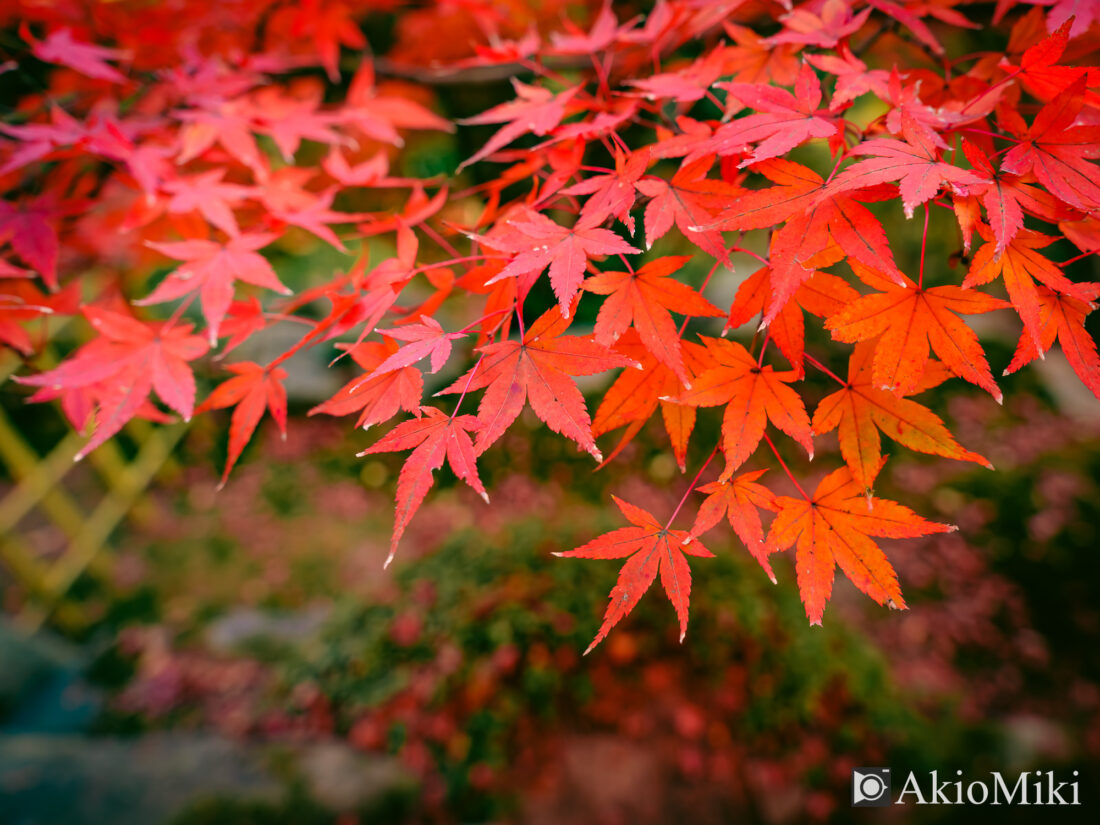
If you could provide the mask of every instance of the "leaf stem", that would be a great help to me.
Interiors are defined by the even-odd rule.
[[[768,444],[779,463],[798,491],[806,501],[812,501],[793,474],[784,460],[779,453],[769,435],[765,431],[763,438]]]
[[[765,266],[770,266],[769,260],[750,250],[741,246],[736,245],[729,248],[728,252],[738,252],[749,255],[754,258]]]
[[[431,238],[434,242],[448,253],[455,257],[460,257],[460,252],[448,241],[441,234],[431,227],[425,222],[420,225],[421,230]]]
[[[758,368],[761,368],[763,364],[763,360],[766,349],[770,341],[771,329],[769,325],[765,332],[765,336],[758,356]]]
[[[1083,252],[1067,260],[1057,264],[1058,267],[1063,268],[1092,255],[1096,254],[1096,250]]]
[[[849,383],[840,378],[831,370],[815,358],[804,351],[803,356],[804,361],[808,361],[819,370],[833,379],[843,386],[847,386]]]
[[[721,263],[721,260],[716,259],[703,282],[697,290],[700,295],[704,292],[714,274]],[[682,339],[685,330],[692,316],[685,316],[677,336]]]
[[[716,456],[720,446],[720,441],[714,448],[706,460],[697,472],[665,526],[665,530],[668,530],[685,503],[690,494],[695,488],[702,474]]]
[[[453,411],[451,415],[451,421],[453,422],[457,415],[459,409],[465,396],[469,390],[476,372],[480,366],[485,357],[483,352],[470,372],[465,385],[456,403]]]
[[[165,324],[160,333],[166,332],[178,322],[180,318],[188,309],[198,293],[192,292],[186,296],[186,297],[174,311]]]
[[[924,207],[925,214],[919,270],[918,289],[923,289],[923,279],[925,266],[925,262],[930,211],[926,203]]]

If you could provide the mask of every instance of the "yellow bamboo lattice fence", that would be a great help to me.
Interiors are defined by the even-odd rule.
[[[101,587],[110,591],[113,577],[109,558],[104,554],[112,535],[166,462],[186,428],[184,424],[154,427],[139,419],[127,426],[127,433],[137,447],[132,457],[125,454],[115,439],[94,450],[84,461],[94,472],[82,471],[79,491],[73,490],[74,457],[86,438],[70,430],[48,450],[36,449],[0,403],[0,460],[8,480],[0,488],[0,564],[19,591],[17,622],[30,630],[50,621],[68,629],[78,629],[94,618],[72,594],[74,584],[84,575],[94,576]],[[29,538],[35,524],[55,527],[61,541],[46,551]],[[4,385],[19,366],[20,360],[10,352],[0,352],[0,385]],[[52,404],[35,405],[35,415],[60,417],[60,412]],[[48,348],[41,359],[41,366],[48,367],[54,359]],[[22,403],[14,393],[4,393],[5,402]]]

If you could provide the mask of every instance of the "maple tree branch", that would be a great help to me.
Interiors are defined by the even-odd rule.
[[[475,261],[488,260],[509,260],[509,256],[496,254],[483,253],[473,255],[463,256],[432,263],[408,270],[411,275],[419,274],[433,269],[442,268]]]
[[[474,327],[495,316],[510,312],[512,310],[506,309],[500,309],[484,315],[455,332],[457,333],[464,334],[470,331]]]
[[[566,85],[570,84],[569,79],[545,65],[540,65],[526,59],[486,66],[463,67],[459,68],[440,66],[426,68],[398,62],[382,57],[374,57],[373,62],[375,74],[411,80],[429,86],[447,86],[493,84],[503,82],[526,72],[556,80]],[[588,61],[582,58],[554,57],[554,66],[565,69],[588,69]],[[353,71],[356,65],[349,64],[348,68]]]
[[[572,86],[572,81],[568,78],[547,65],[547,58],[540,56],[537,62],[529,59],[521,59],[516,65],[525,68],[535,74],[554,80],[564,86]],[[570,61],[561,60],[559,64],[562,68],[584,69],[589,65],[581,56]],[[507,78],[516,75],[513,68]]]
[[[517,293],[516,301],[514,305],[514,309],[518,327],[520,340],[522,341],[526,335],[522,312],[519,298]]]
[[[610,91],[608,83],[608,77],[605,69],[595,54],[591,53],[589,56],[597,77],[598,83],[598,88],[600,95],[607,99],[610,95]]]

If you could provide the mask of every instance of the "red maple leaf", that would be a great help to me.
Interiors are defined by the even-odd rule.
[[[179,298],[193,291],[199,290],[211,345],[215,344],[219,334],[219,328],[233,299],[234,283],[237,280],[290,295],[290,290],[283,285],[267,260],[256,251],[276,240],[276,236],[271,234],[244,234],[232,238],[225,244],[203,240],[195,240],[163,243],[147,242],[147,245],[168,257],[186,262],[169,274],[146,298],[134,303],[145,305],[165,302]]]
[[[855,13],[850,4],[841,0],[827,0],[816,11],[807,4],[793,10],[780,18],[784,26],[784,30],[768,39],[773,44],[792,43],[815,46],[825,49],[833,48],[859,30],[872,12],[871,7]]]
[[[1069,23],[1063,23],[1047,37],[1041,37],[1048,31],[1041,10],[1033,8],[1031,13],[1019,19],[1014,26],[1007,51],[1011,53],[1019,51],[1018,37],[1022,36],[1034,44],[1024,50],[1018,67],[1014,67],[1007,57],[1002,60],[1000,67],[1012,72],[1028,92],[1038,99],[1045,102],[1051,100],[1084,75],[1090,76],[1089,85],[1095,87],[1100,81],[1096,67],[1058,65],[1069,42]],[[1086,98],[1094,108],[1100,98],[1095,92],[1086,91]],[[1034,42],[1029,35],[1036,29],[1039,42]]]
[[[717,80],[724,74],[727,61],[727,49],[715,49],[700,59],[693,61],[685,67],[674,71],[657,73],[644,78],[630,79],[627,84],[639,90],[639,94],[650,100],[674,100],[680,103],[693,103],[703,98]]]
[[[612,590],[602,626],[584,654],[595,648],[618,622],[632,611],[659,574],[666,594],[674,607],[678,618],[681,643],[686,635],[692,575],[684,554],[706,558],[714,555],[697,540],[684,530],[671,530],[661,525],[649,512],[613,496],[615,502],[625,517],[633,526],[614,530],[570,551],[555,553],[558,557],[601,559],[629,558],[620,571],[617,583]]]
[[[590,31],[586,33],[579,29],[566,18],[565,23],[568,33],[555,32],[551,34],[552,53],[563,55],[593,55],[609,47],[618,35],[632,26],[629,22],[620,29],[609,0],[603,6]]]
[[[483,124],[505,124],[473,155],[458,166],[458,171],[491,155],[527,132],[540,136],[547,135],[558,125],[566,113],[566,106],[580,90],[579,85],[556,93],[541,87],[528,85],[514,78],[512,82],[518,99],[494,107],[478,115],[459,122],[470,125]]]
[[[176,214],[198,211],[209,223],[231,236],[239,235],[238,225],[230,204],[239,202],[251,196],[253,192],[251,188],[237,184],[223,182],[225,169],[215,169],[192,176],[183,176],[164,181],[161,186],[170,196],[165,207],[168,212]]]
[[[507,233],[483,236],[479,239],[487,247],[516,255],[488,284],[513,277],[518,279],[520,300],[524,299],[539,274],[548,267],[551,284],[564,317],[568,318],[571,306],[584,278],[589,256],[600,255],[637,253],[641,251],[626,243],[612,231],[596,227],[589,221],[582,219],[572,228],[563,227],[539,213],[530,213],[527,219],[508,221]]]
[[[995,170],[986,153],[965,138],[962,144],[965,156],[977,172],[989,180],[970,187],[971,194],[978,198],[986,210],[987,219],[996,241],[996,250],[998,255],[1023,227],[1025,205],[1034,213],[1052,217],[1035,195],[1039,193],[1041,197],[1046,194],[1022,183],[1019,177]]]
[[[360,412],[355,426],[365,429],[392,418],[401,409],[419,416],[421,398],[423,394],[423,377],[419,370],[409,365],[367,378],[359,377],[351,380],[328,400],[310,410],[309,415],[322,413],[337,416]],[[398,352],[398,344],[388,336],[381,342],[365,342],[347,349],[353,360],[370,375],[389,358]]]
[[[1009,374],[1043,355],[1058,340],[1069,364],[1080,379],[1096,397],[1100,400],[1100,360],[1095,339],[1085,327],[1086,318],[1095,308],[1095,301],[1100,288],[1092,283],[1089,287],[1089,301],[1084,301],[1069,295],[1038,286],[1040,336],[1038,342],[1025,330],[1020,340],[1014,357],[1004,373]]]
[[[367,380],[412,365],[426,357],[430,358],[430,373],[437,372],[447,362],[452,350],[452,342],[465,336],[466,332],[447,333],[437,321],[429,316],[421,316],[420,322],[395,329],[377,329],[376,331],[391,338],[409,343],[390,355],[362,380]]]
[[[209,107],[181,110],[174,115],[185,123],[179,133],[179,153],[175,161],[180,165],[201,156],[217,144],[238,161],[248,167],[260,181],[268,176],[267,165],[252,133],[257,129],[256,112],[249,102],[243,99],[208,103]]]
[[[615,153],[615,169],[605,174],[593,175],[561,191],[565,195],[590,195],[580,213],[580,218],[592,226],[600,225],[609,217],[614,217],[621,221],[633,236],[635,229],[635,222],[630,212],[637,195],[636,184],[649,164],[649,152],[636,152],[629,155]]]
[[[204,340],[192,334],[190,324],[147,324],[124,314],[89,305],[81,310],[100,337],[85,345],[58,367],[36,375],[17,378],[21,383],[43,388],[30,399],[42,402],[72,392],[83,395],[97,410],[94,435],[76,456],[78,460],[109,439],[148,404],[150,393],[154,392],[164,404],[189,421],[192,416],[196,391],[193,374],[187,363],[205,354],[208,348]]]
[[[39,290],[28,280],[34,274],[10,265],[6,261],[0,260],[0,342],[25,356],[31,356],[36,348],[27,330],[24,326],[25,322],[53,314],[50,297]]]
[[[669,181],[658,178],[644,178],[637,181],[636,188],[650,200],[646,207],[644,217],[647,249],[668,232],[674,223],[688,240],[710,255],[720,258],[727,257],[720,232],[708,227],[714,222],[715,213],[743,190],[723,181],[706,178],[706,174],[713,164],[714,156],[707,156],[694,160],[685,162]]]
[[[473,415],[449,416],[436,408],[421,407],[421,417],[400,424],[360,455],[411,449],[412,453],[407,458],[398,477],[396,500],[395,523],[386,566],[392,561],[401,537],[434,481],[433,473],[447,462],[457,477],[464,481],[488,503],[489,499],[477,472],[475,451],[469,433],[478,431],[480,423]]]
[[[637,366],[635,362],[593,341],[590,336],[563,336],[569,325],[568,318],[555,306],[532,324],[521,341],[505,341],[480,347],[485,359],[444,391],[449,393],[487,389],[479,405],[478,419],[481,425],[477,438],[478,453],[484,452],[514,421],[528,400],[536,415],[553,430],[569,438],[602,462],[602,457],[593,439],[590,420],[583,397],[570,376],[593,375],[616,367]]]
[[[291,32],[296,37],[308,36],[312,39],[321,62],[332,82],[340,80],[339,62],[341,45],[360,51],[367,46],[366,38],[356,22],[354,10],[345,3],[337,0],[304,0],[285,10],[293,13]]]
[[[902,134],[905,139],[875,138],[866,141],[848,150],[850,155],[870,157],[840,171],[824,189],[822,197],[887,182],[898,181],[904,210],[907,217],[912,217],[915,208],[933,198],[944,184],[960,194],[966,194],[968,185],[982,183],[982,179],[972,172],[944,162],[940,159],[938,150],[907,113],[902,118]]]
[[[346,188],[359,187],[381,188],[386,187],[406,187],[420,182],[416,179],[412,178],[389,177],[390,165],[385,152],[380,151],[364,162],[351,166],[341,151],[334,146],[322,162],[322,166],[326,173]]]
[[[697,536],[715,527],[724,516],[737,535],[764,570],[773,583],[777,581],[767,557],[764,532],[760,517],[759,510],[776,511],[775,494],[757,482],[766,471],[759,470],[742,474],[729,480],[720,480],[701,486],[698,491],[708,496],[698,510],[690,535]]]
[[[836,85],[831,100],[831,108],[835,110],[854,100],[865,93],[872,92],[882,99],[890,97],[887,85],[890,73],[881,69],[869,69],[866,63],[855,56],[847,44],[841,44],[837,49],[838,55],[820,54],[806,54],[805,59],[811,65],[837,77]]]
[[[278,86],[266,86],[253,93],[251,98],[256,130],[272,139],[286,163],[292,163],[303,139],[331,146],[354,146],[355,142],[336,130],[341,119],[335,113],[318,109],[323,101],[320,87],[306,95],[290,95]]]
[[[795,84],[794,94],[777,86],[729,82],[718,84],[743,105],[751,107],[756,112],[720,126],[709,141],[703,143],[689,159],[697,155],[714,153],[723,156],[740,153],[752,147],[754,151],[739,164],[743,167],[780,156],[808,140],[816,138],[833,138],[841,130],[831,112],[817,111],[822,101],[822,92],[816,73],[808,64],[803,64]]]
[[[40,274],[47,285],[54,290],[58,288],[57,265],[59,244],[56,220],[61,212],[49,196],[36,199],[23,201],[17,205],[6,201],[0,201],[0,244],[10,243],[14,251]]]
[[[773,235],[769,257],[773,295],[764,312],[762,324],[769,325],[800,287],[817,269],[834,264],[844,257],[886,272],[899,284],[905,278],[896,267],[886,234],[881,224],[859,200],[873,201],[881,199],[881,192],[876,189],[848,194],[828,193],[828,188],[821,176],[804,166],[785,160],[768,160],[753,168],[779,185],[767,189],[752,191],[733,200],[721,215],[720,228],[743,230],[764,228],[786,221]]]
[[[253,362],[239,362],[225,366],[235,376],[220,384],[200,406],[197,411],[235,407],[231,419],[226,463],[219,488],[224,486],[233,467],[251,438],[265,411],[269,411],[285,440],[286,436],[287,414],[287,394],[282,382],[288,374],[278,367],[266,368]]]
[[[30,36],[25,22],[21,29],[22,37],[33,43],[32,52],[39,60],[68,67],[88,77],[118,83],[126,82],[125,76],[107,62],[125,59],[129,56],[125,51],[114,49],[76,40],[70,28],[61,28],[54,31],[43,41],[34,41]]]
[[[1006,127],[1021,137],[1021,142],[1007,152],[1001,164],[1002,171],[1021,176],[1030,171],[1049,192],[1069,205],[1087,212],[1100,209],[1100,168],[1088,160],[1100,154],[1100,126],[1074,125],[1083,107],[1087,78],[1082,76],[1041,109],[1030,127],[1025,128],[1019,115],[1002,108],[1001,113]]]
[[[770,38],[762,37],[750,28],[730,22],[727,15],[720,23],[727,34],[737,45],[723,48],[724,66],[723,74],[731,74],[734,81],[745,83],[770,83],[780,86],[793,86],[802,66],[798,54],[802,46],[795,44],[774,44]]]

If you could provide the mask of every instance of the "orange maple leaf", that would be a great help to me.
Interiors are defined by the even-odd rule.
[[[675,224],[688,240],[705,252],[717,258],[726,258],[726,253],[721,233],[714,229],[699,229],[713,222],[715,212],[728,204],[731,198],[742,192],[740,188],[720,180],[709,179],[705,176],[713,165],[714,157],[710,155],[683,163],[669,181],[654,177],[641,178],[635,185],[642,194],[651,199],[645,208],[644,219],[647,250]]]
[[[385,336],[383,342],[366,342],[346,348],[354,361],[367,372],[366,376],[360,376],[351,380],[328,400],[310,410],[308,415],[323,414],[341,416],[360,411],[356,426],[365,429],[393,417],[401,408],[418,416],[423,388],[423,374],[415,367],[407,366],[370,377],[381,364],[398,352],[398,344],[391,338]]]
[[[926,407],[876,387],[872,380],[873,343],[857,344],[850,358],[847,385],[823,399],[818,405],[813,418],[814,433],[819,435],[837,429],[841,453],[855,480],[868,491],[881,463],[880,430],[899,443],[915,451],[978,463],[993,468],[987,459],[960,446],[939,417]]]
[[[914,392],[920,381],[932,349],[952,373],[985,389],[1000,403],[1002,396],[991,375],[989,366],[976,334],[955,313],[976,314],[1007,307],[1008,303],[976,290],[950,285],[922,288],[907,278],[904,286],[896,286],[857,265],[852,265],[857,274],[883,287],[885,291],[866,295],[827,320],[825,325],[836,340],[853,343],[877,338],[872,371],[873,384],[901,396]]]
[[[727,340],[702,337],[717,365],[698,376],[691,388],[672,400],[696,407],[726,405],[722,428],[722,447],[727,462],[722,478],[728,478],[754,451],[764,435],[767,420],[792,437],[813,457],[812,429],[800,395],[786,385],[797,378],[795,371],[775,372],[771,366],[760,366],[757,361],[741,344]]]
[[[1094,302],[1100,289],[1096,284],[1080,284],[1081,288],[1089,288],[1089,300],[1085,301],[1038,286],[1040,339],[1038,345],[1026,331],[1020,340],[1015,355],[1003,374],[1008,375],[1038,357],[1051,348],[1056,338],[1060,343],[1064,354],[1072,369],[1095,396],[1100,399],[1100,358],[1095,340],[1085,327],[1086,318],[1095,308]]]
[[[832,192],[820,175],[805,166],[785,160],[772,159],[755,165],[752,169],[778,185],[765,189],[752,191],[732,201],[720,216],[719,228],[745,230],[767,228],[786,221],[772,236],[769,255],[773,296],[764,314],[763,324],[770,324],[804,282],[818,269],[832,265],[845,257],[884,272],[898,284],[905,278],[896,267],[886,234],[880,222],[859,200],[879,200],[882,194],[878,187],[855,193]]]
[[[610,462],[638,433],[659,407],[667,434],[681,472],[685,472],[687,446],[696,421],[696,408],[663,400],[681,391],[682,383],[669,367],[659,362],[643,345],[636,331],[629,330],[616,344],[617,351],[639,362],[641,369],[624,369],[604,395],[594,417],[592,428],[593,435],[598,436],[623,426],[627,428],[617,445],[605,458],[603,464]],[[706,347],[690,342],[682,342],[686,370],[692,377],[715,364]]]
[[[844,467],[826,476],[817,487],[812,498],[776,497],[778,513],[770,528],[767,541],[768,553],[796,546],[796,569],[799,589],[810,623],[820,625],[824,609],[831,594],[836,565],[858,588],[877,602],[898,609],[905,607],[896,573],[883,551],[870,537],[905,538],[954,531],[954,526],[928,521],[897,502],[865,496],[866,485],[855,480],[848,468]]]
[[[1051,289],[1082,301],[1089,301],[1088,287],[1076,284],[1066,278],[1058,266],[1037,251],[1058,240],[1031,230],[1021,230],[1000,252],[996,244],[988,243],[981,247],[975,255],[963,286],[967,288],[988,283],[1000,276],[1003,280],[1013,306],[1019,314],[1026,330],[1037,346],[1041,338],[1040,303],[1035,280]]]
[[[671,256],[651,261],[634,272],[602,272],[585,280],[581,287],[586,291],[608,296],[601,306],[595,325],[595,340],[606,347],[612,345],[632,324],[646,349],[659,361],[669,367],[684,384],[689,384],[679,333],[669,311],[691,316],[720,316],[724,313],[700,295],[695,289],[671,277],[690,260],[690,256]]]
[[[802,310],[818,317],[828,318],[859,298],[859,293],[841,278],[826,272],[815,271],[799,287],[792,300],[787,302],[774,316],[768,327],[771,338],[799,375],[804,371],[803,358],[805,339],[805,325]],[[762,267],[746,279],[739,288],[732,305],[725,329],[733,329],[741,326],[757,315],[765,316],[775,298],[771,285],[771,268]]]
[[[777,581],[768,559],[759,509],[776,511],[775,495],[756,481],[767,471],[759,470],[742,474],[728,481],[720,480],[700,487],[698,491],[708,495],[699,509],[689,535],[697,536],[713,528],[725,516],[735,532],[767,574],[773,583]]]

